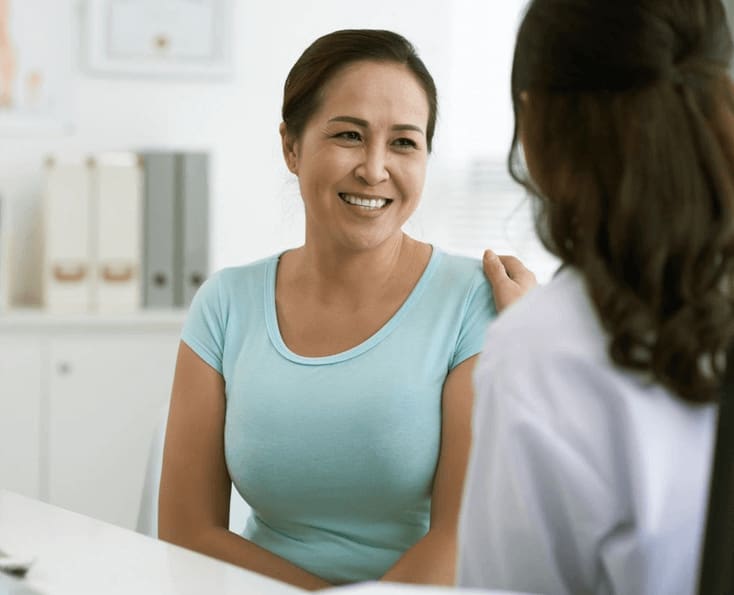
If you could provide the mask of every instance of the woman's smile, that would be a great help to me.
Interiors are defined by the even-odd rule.
[[[360,194],[346,193],[339,193],[340,199],[345,203],[356,208],[361,211],[367,211],[376,212],[386,210],[392,202],[392,200],[384,197],[372,196],[368,196]]]

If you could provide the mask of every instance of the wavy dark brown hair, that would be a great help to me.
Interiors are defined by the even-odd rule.
[[[530,3],[518,33],[512,72],[512,92],[516,126],[509,161],[510,174],[536,197],[536,227],[545,247],[583,274],[592,300],[609,337],[609,356],[620,366],[645,372],[688,402],[714,402],[725,364],[723,356],[734,335],[732,279],[734,271],[734,102],[728,73],[732,44],[721,0],[535,0]]]

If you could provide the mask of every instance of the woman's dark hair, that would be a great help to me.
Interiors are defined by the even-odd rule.
[[[614,363],[644,372],[690,402],[714,401],[725,363],[724,352],[734,336],[733,280],[734,270],[734,116],[731,81],[726,73],[733,48],[721,0],[534,0],[530,4],[518,33],[512,72],[512,96],[515,114],[515,132],[508,161],[511,175],[535,196],[537,230],[546,248],[583,273],[592,301],[610,338],[609,351]],[[518,143],[524,144],[530,177],[526,173]]]
[[[285,82],[282,115],[288,134],[295,138],[300,137],[309,119],[319,108],[324,86],[346,66],[361,61],[391,62],[404,65],[413,73],[425,92],[429,107],[429,114],[426,132],[427,148],[431,150],[438,108],[437,93],[433,79],[411,43],[399,34],[390,31],[361,29],[336,31],[320,37],[306,49],[291,69]]]

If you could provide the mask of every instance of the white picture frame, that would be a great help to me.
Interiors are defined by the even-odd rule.
[[[70,132],[72,128],[73,80],[73,28],[74,16],[71,2],[54,0],[4,0],[0,5],[0,136],[56,135]]]
[[[85,21],[87,65],[91,72],[98,74],[179,78],[228,78],[232,69],[231,44],[232,0],[87,0]]]

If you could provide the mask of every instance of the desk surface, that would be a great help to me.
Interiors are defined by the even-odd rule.
[[[199,595],[203,594],[230,595],[304,595],[306,591],[197,553],[100,521],[0,489],[0,550],[12,556],[37,558],[23,582],[44,595]],[[358,585],[322,590],[322,594],[347,595],[501,595],[500,591],[481,591],[432,587],[421,587],[384,583],[365,583]]]
[[[31,556],[37,559],[25,579],[30,587],[49,595],[133,594],[140,595],[200,595],[206,593],[221,595],[302,595],[305,591],[208,557],[143,535],[5,491],[0,490],[0,549],[14,556]]]

